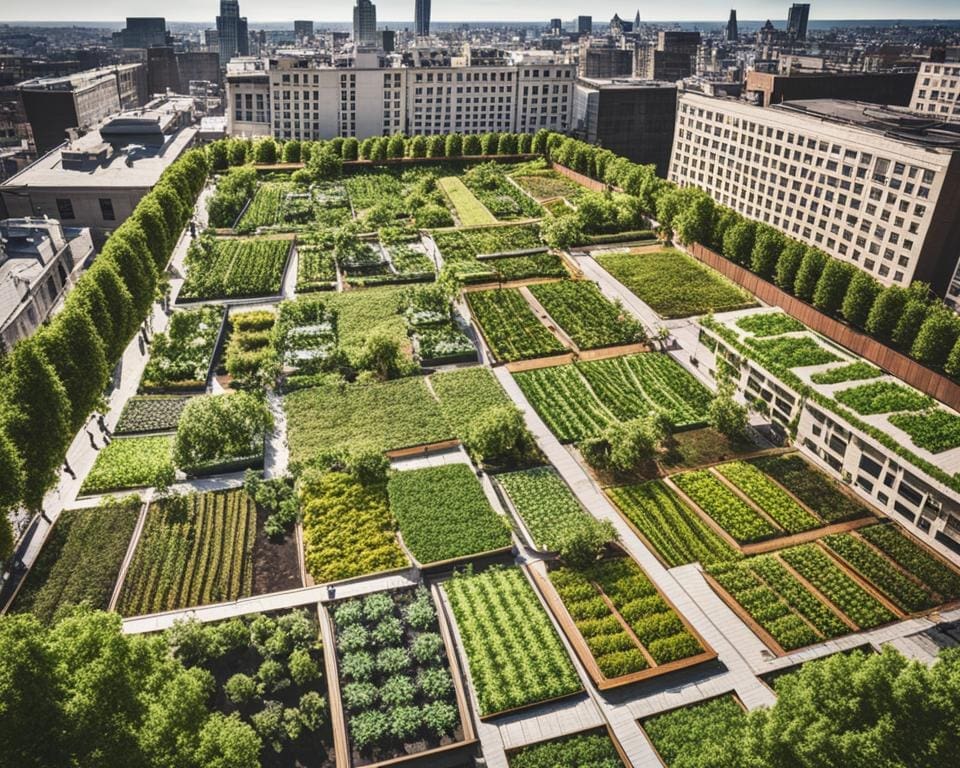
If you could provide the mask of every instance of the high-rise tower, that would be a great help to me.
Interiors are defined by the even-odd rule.
[[[736,11],[735,9],[731,9],[726,29],[726,40],[732,42],[737,41],[739,36],[738,31],[738,27]]]
[[[357,4],[353,10],[353,37],[356,45],[377,45],[376,22],[376,6],[369,0],[357,0]]]
[[[417,37],[424,37],[429,36],[430,32],[431,0],[415,0],[415,33]]]
[[[787,29],[789,35],[796,40],[806,40],[807,29],[810,7],[810,3],[794,3],[789,9]]]
[[[220,13],[216,20],[219,44],[220,64],[222,68],[228,61],[236,55],[249,55],[249,46],[247,24],[247,19],[240,16],[238,0],[220,0]]]

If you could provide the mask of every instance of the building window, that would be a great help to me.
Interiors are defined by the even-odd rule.
[[[99,202],[102,218],[106,221],[115,221],[115,215],[112,200],[108,198],[100,198]]]
[[[70,199],[57,198],[56,203],[58,211],[59,220],[71,220],[75,219],[74,209]]]

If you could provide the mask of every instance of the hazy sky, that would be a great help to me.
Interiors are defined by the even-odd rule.
[[[127,16],[163,15],[170,21],[213,21],[219,5],[218,0],[101,0],[81,4],[74,0],[41,0],[32,3],[4,0],[0,9],[0,21],[39,20],[120,20]],[[604,2],[599,5],[583,0],[469,0],[433,0],[432,18],[442,21],[471,20],[536,20],[559,16],[567,20],[583,13],[606,21],[616,12],[626,19],[632,19],[637,10],[636,0],[629,6]],[[960,18],[960,4],[955,0],[917,0],[908,4],[898,0],[834,0],[819,3],[812,0],[811,19],[837,19]],[[673,3],[641,4],[639,8],[642,20],[725,20],[731,7],[736,7],[740,19],[784,19],[791,0],[755,0],[745,3],[734,0],[689,0]],[[349,21],[354,0],[328,0],[317,2],[298,0],[240,0],[241,13],[253,21],[280,21],[298,18],[332,21]],[[414,0],[379,0],[376,4],[379,20],[413,20]]]

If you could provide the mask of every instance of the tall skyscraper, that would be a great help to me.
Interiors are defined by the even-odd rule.
[[[424,37],[429,36],[430,32],[431,0],[415,0],[415,33],[417,37]]]
[[[634,23],[633,31],[635,32],[639,31],[639,29],[641,22],[640,14],[638,9],[635,16]]]
[[[588,16],[580,15],[577,20],[577,32],[582,35],[588,35],[592,33],[592,16]]]
[[[795,39],[802,40],[806,39],[808,20],[810,7],[810,3],[794,3],[789,9],[787,29],[789,35]]]
[[[218,37],[220,65],[225,66],[228,61],[236,55],[249,55],[247,19],[240,16],[238,0],[220,0],[220,15],[216,18]]]
[[[552,36],[558,36],[562,34],[562,20],[559,18],[554,18],[550,20],[550,31]]]
[[[149,48],[153,46],[162,46],[167,44],[167,35],[165,19],[161,17],[127,17],[125,29],[121,33],[121,43],[124,48]]]
[[[356,45],[377,45],[376,22],[376,6],[368,0],[357,0],[357,4],[353,10],[353,37]]]
[[[726,29],[726,40],[732,42],[737,41],[739,36],[738,31],[738,27],[736,11],[735,9],[731,9]]]

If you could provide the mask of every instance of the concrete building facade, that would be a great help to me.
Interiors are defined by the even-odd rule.
[[[916,78],[911,72],[848,73],[828,72],[801,74],[780,74],[752,71],[747,73],[745,87],[747,94],[755,99],[759,106],[768,106],[785,101],[809,99],[847,99],[894,106],[909,106]]]
[[[377,54],[358,54],[353,67],[332,67],[309,58],[284,56],[260,62],[248,60],[231,62],[227,75],[229,134],[251,136],[272,134],[276,139],[327,139],[339,136],[367,137],[401,132],[428,135],[454,132],[477,133],[492,131],[532,132],[541,129],[568,131],[573,98],[574,66],[541,57],[522,58],[512,63],[454,66],[407,67],[381,66],[385,60]]]
[[[913,109],[926,115],[947,121],[960,122],[960,61],[950,61],[938,62],[931,61],[922,63],[916,77],[910,104]]]
[[[928,281],[941,296],[960,296],[956,275],[960,234],[960,131],[951,136],[934,135],[911,114],[855,102],[817,100],[789,102],[766,109],[738,101],[685,92],[679,96],[676,128],[668,178],[681,185],[703,188],[718,202],[867,271],[884,284],[908,285],[915,280]]]

